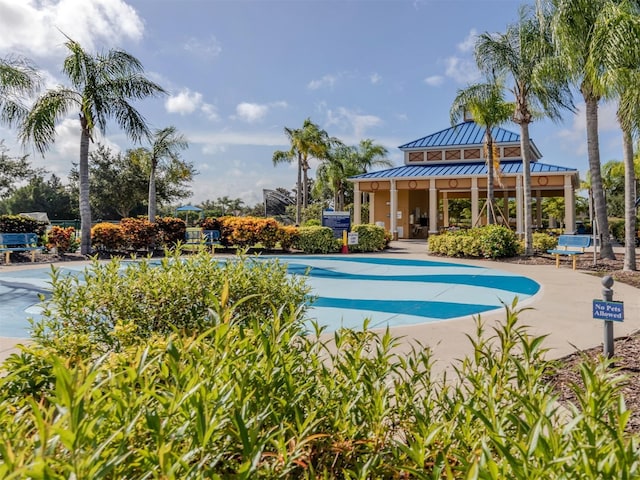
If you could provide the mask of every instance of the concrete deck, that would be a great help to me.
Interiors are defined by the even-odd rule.
[[[571,269],[570,263],[563,264],[558,269],[553,265],[523,265],[482,261],[459,260],[439,257],[431,257],[427,254],[425,240],[392,242],[390,250],[375,255],[398,258],[429,259],[494,268],[529,277],[541,285],[541,292],[519,306],[527,309],[520,314],[521,322],[529,326],[532,335],[548,335],[545,344],[551,358],[557,358],[579,350],[602,345],[603,339],[604,322],[592,319],[592,300],[602,298],[602,285],[599,277]],[[414,340],[432,348],[436,360],[442,365],[450,364],[453,360],[462,358],[471,352],[470,344],[466,336],[475,334],[475,322],[473,318],[461,319],[409,326],[393,327],[392,331],[395,336],[401,336],[407,340],[399,349],[409,349]],[[628,335],[640,329],[640,293],[638,289],[617,282],[613,287],[613,300],[624,302],[624,322],[615,322],[614,333],[616,337]],[[16,345],[27,339],[0,338],[0,360],[16,350]],[[481,315],[488,328],[504,319],[504,311]],[[0,267],[0,274],[4,269],[33,268],[35,265],[15,266],[4,266]],[[617,251],[617,255],[622,255],[622,251]]]

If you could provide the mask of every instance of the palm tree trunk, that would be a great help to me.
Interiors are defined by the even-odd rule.
[[[308,171],[308,166],[305,161],[305,163],[303,166],[303,182],[302,180],[303,188],[303,197],[302,195],[303,201],[303,207],[306,209],[308,206],[308,192],[309,188]]]
[[[532,207],[531,184],[531,171],[530,167],[531,161],[531,154],[529,128],[529,122],[523,122],[521,125],[521,153],[523,164],[523,184],[524,204],[523,208],[524,224],[524,232],[525,256],[529,256],[533,255],[533,242],[532,219]]]
[[[623,269],[625,271],[634,271],[637,269],[636,264],[636,249],[635,245],[636,237],[636,211],[635,202],[636,196],[634,162],[634,157],[632,135],[628,130],[624,129],[623,134],[623,159],[625,171],[625,251]]]
[[[586,121],[588,153],[589,165],[596,217],[601,239],[600,258],[605,259],[615,259],[615,255],[610,240],[608,221],[601,174],[598,133],[598,99],[588,94],[583,91],[586,108]]]
[[[80,230],[81,230],[80,249],[82,255],[89,255],[91,252],[91,216],[90,199],[89,176],[89,146],[90,136],[87,127],[86,119],[81,114],[80,118],[81,124],[80,156],[79,161],[79,208],[81,225]]]
[[[489,129],[487,129],[486,132],[487,158],[487,224],[491,225],[495,223],[494,212],[494,171],[493,142]]]
[[[148,204],[148,221],[155,224],[156,214],[156,162],[152,159],[151,168],[149,181]]]
[[[296,225],[301,225],[301,216],[302,194],[302,159],[300,153],[298,153],[298,161],[297,180],[296,189],[297,187],[296,198]]]

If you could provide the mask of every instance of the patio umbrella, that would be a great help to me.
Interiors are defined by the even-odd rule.
[[[186,212],[186,222],[188,226],[188,223],[189,213],[192,212],[201,212],[204,210],[200,208],[192,205],[184,205],[186,206],[181,206],[176,208],[176,216],[180,216],[177,214],[180,212]]]

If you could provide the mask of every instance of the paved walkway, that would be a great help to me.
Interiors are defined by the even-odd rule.
[[[603,321],[592,319],[592,299],[602,299],[602,285],[599,277],[572,270],[567,263],[557,270],[554,265],[523,265],[482,261],[459,260],[446,258],[450,262],[494,268],[529,277],[542,285],[539,293],[519,305],[527,309],[520,314],[521,322],[530,326],[530,332],[535,335],[548,335],[545,346],[550,349],[549,356],[560,357],[574,351],[601,345],[603,338]],[[450,364],[453,359],[461,358],[470,352],[470,345],[466,335],[475,335],[475,320],[468,318],[392,328],[393,334],[407,339],[399,349],[409,349],[414,340],[432,348],[436,359],[443,365]],[[615,300],[624,302],[625,321],[614,326],[615,337],[624,336],[640,329],[640,295],[637,289],[617,282],[613,287]],[[424,240],[414,241],[404,240],[392,242],[390,250],[375,255],[396,258],[446,260],[439,257],[428,257]],[[25,340],[0,337],[0,360],[16,349],[15,345]],[[488,327],[504,319],[504,311],[482,314],[483,319]],[[42,265],[0,266],[0,274],[8,269],[25,269],[43,266]]]

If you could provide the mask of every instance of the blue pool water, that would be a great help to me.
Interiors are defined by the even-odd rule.
[[[503,308],[503,303],[510,304],[516,296],[522,301],[536,294],[540,288],[539,284],[528,278],[489,268],[434,261],[373,257],[341,256],[279,256],[279,261],[287,264],[289,274],[306,276],[316,298],[307,315],[331,332],[339,327],[360,328],[366,318],[370,319],[369,328],[417,324],[449,320]],[[39,311],[39,295],[49,292],[50,267],[20,270],[7,270],[0,272],[0,336],[27,338],[29,326],[27,318],[37,316]],[[61,266],[61,275],[80,275],[85,266]],[[255,257],[260,261],[273,260],[275,257]]]

